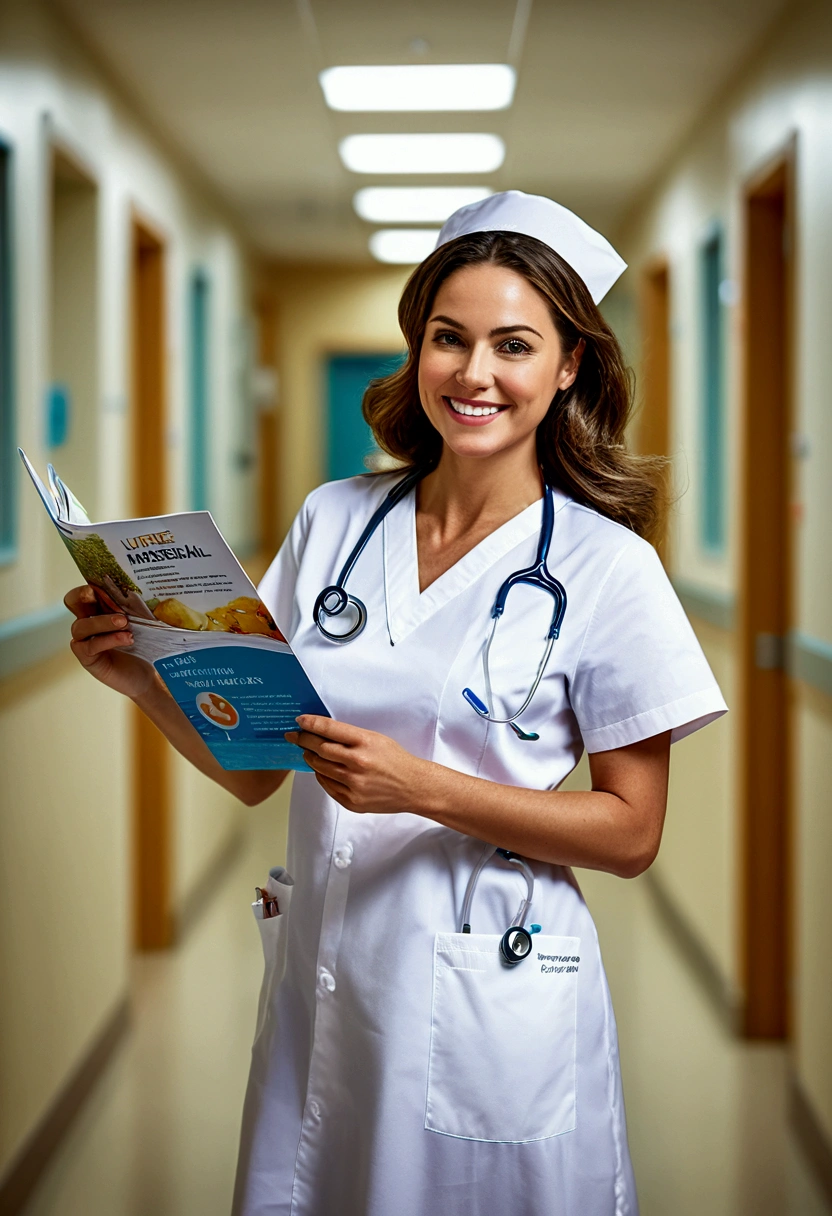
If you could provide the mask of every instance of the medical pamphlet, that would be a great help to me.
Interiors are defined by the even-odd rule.
[[[93,523],[50,464],[46,487],[22,450],[19,454],[64,544],[106,611],[126,614],[135,640],[128,652],[152,664],[181,708],[225,770],[291,769],[310,772],[298,748],[284,740],[284,733],[296,728],[297,714],[330,714],[207,510],[149,518]]]

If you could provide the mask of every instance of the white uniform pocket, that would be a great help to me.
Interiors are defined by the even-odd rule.
[[[283,867],[274,867],[270,872],[265,891],[277,901],[280,914],[264,919],[262,906],[259,902],[252,905],[260,933],[264,956],[264,974],[259,998],[255,1042],[259,1039],[269,1018],[273,995],[284,974],[286,962],[287,934],[287,916],[293,888],[293,881]]]
[[[499,935],[440,933],[435,938],[432,1022],[425,1127],[429,1130],[466,1139],[510,1143],[543,1140],[575,1129],[575,1096],[577,989],[580,961],[580,938],[535,934],[532,955],[512,968],[502,963],[499,951]]]

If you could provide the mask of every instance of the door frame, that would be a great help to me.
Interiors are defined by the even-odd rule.
[[[661,455],[670,461],[672,442],[672,308],[671,269],[669,259],[661,253],[648,260],[641,271],[639,292],[642,345],[642,382],[641,405],[636,417],[637,450],[644,455]],[[669,519],[665,518],[656,547],[665,569],[669,569],[670,553]],[[671,466],[669,462],[664,471],[665,478],[671,478]],[[664,325],[657,325],[660,311],[664,317]],[[645,433],[644,420],[650,423],[650,431]]]
[[[263,288],[255,296],[254,305],[256,336],[257,366],[273,376],[273,389],[270,400],[257,400],[257,488],[258,510],[258,549],[261,557],[270,559],[278,549],[281,539],[279,488],[282,463],[282,431],[278,405],[279,396],[278,364],[279,308],[273,293]]]
[[[154,226],[133,211],[130,218],[131,368],[130,442],[131,464],[129,471],[131,511],[140,516],[162,514],[167,506],[167,345],[165,299],[167,240]],[[168,948],[174,939],[174,921],[172,905],[173,839],[170,750],[162,733],[134,706],[131,725],[132,787],[133,931],[135,948],[144,951]]]
[[[742,376],[738,630],[740,869],[739,879],[740,979],[743,998],[741,1029],[746,1038],[786,1039],[792,1026],[791,979],[793,972],[793,876],[792,815],[793,733],[792,692],[785,666],[787,635],[794,616],[793,462],[789,451],[794,409],[796,140],[794,136],[745,181],[742,194],[743,241]],[[775,239],[779,230],[781,255],[777,258]],[[775,327],[782,341],[770,340]]]

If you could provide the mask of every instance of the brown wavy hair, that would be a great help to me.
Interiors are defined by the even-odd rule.
[[[439,286],[457,270],[473,265],[492,264],[520,273],[546,299],[565,354],[571,354],[582,340],[585,344],[577,377],[569,388],[557,391],[537,433],[537,456],[545,479],[573,498],[657,544],[661,538],[667,504],[666,459],[656,456],[638,456],[625,449],[624,434],[633,409],[633,373],[626,367],[619,343],[593,301],[583,280],[555,251],[537,239],[521,234],[498,231],[459,236],[433,252],[416,268],[404,288],[397,316],[407,344],[407,359],[395,373],[371,382],[363,397],[363,412],[380,448],[407,468],[432,468],[438,463],[443,442],[422,408],[418,388],[418,364],[427,323]]]

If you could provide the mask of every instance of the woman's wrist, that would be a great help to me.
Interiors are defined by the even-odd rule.
[[[130,694],[130,699],[144,712],[150,714],[151,709],[166,705],[171,698],[166,687],[156,671],[151,668],[148,674],[147,686],[135,694]]]
[[[418,803],[413,809],[415,813],[434,820],[443,825],[459,829],[459,821],[464,820],[464,811],[461,815],[460,799],[464,797],[464,787],[468,779],[464,774],[432,761],[419,760],[413,784],[414,792],[414,802]]]

